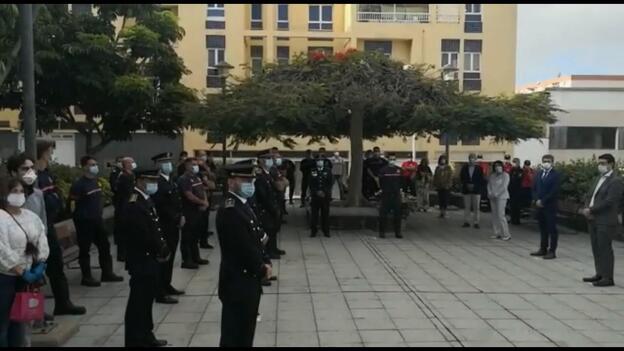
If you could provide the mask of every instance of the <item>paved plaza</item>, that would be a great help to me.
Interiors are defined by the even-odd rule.
[[[624,276],[624,243],[614,242],[616,257],[616,287],[596,288],[580,279],[594,273],[588,234],[562,229],[557,259],[548,261],[528,255],[537,248],[539,239],[535,222],[511,227],[513,239],[507,242],[491,240],[490,216],[483,216],[481,229],[461,228],[462,212],[452,212],[447,220],[437,219],[437,213],[415,213],[410,216],[402,239],[378,239],[374,230],[334,231],[331,238],[309,238],[303,210],[289,206],[288,224],[282,228],[281,246],[288,254],[273,264],[280,280],[265,288],[260,307],[262,319],[256,328],[255,346],[624,346]],[[173,286],[187,290],[177,305],[154,304],[155,334],[169,341],[170,346],[219,346],[221,303],[216,295],[220,257],[218,249],[201,251],[212,263],[197,270],[182,270],[176,262]],[[98,289],[79,286],[79,269],[68,269],[74,302],[87,306],[88,314],[81,316],[65,316],[56,318],[80,318],[80,330],[65,346],[123,346],[123,318],[129,290],[126,273],[117,261],[117,273],[123,272],[127,280],[122,283],[104,283]]]

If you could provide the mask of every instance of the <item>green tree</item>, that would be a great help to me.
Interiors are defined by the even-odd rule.
[[[152,4],[125,5],[109,4],[98,4],[98,15],[69,13],[65,5],[47,5],[40,11],[35,21],[36,90],[38,130],[48,131],[56,127],[59,121],[86,136],[86,153],[96,153],[112,141],[130,139],[134,131],[141,129],[173,137],[184,129],[182,107],[197,101],[194,91],[180,84],[181,77],[189,72],[172,46],[184,36],[184,31],[178,24],[175,15]],[[3,94],[0,105],[5,108],[19,108],[21,103],[18,92]],[[78,107],[85,115],[84,121],[76,118],[71,106]],[[113,24],[114,20],[121,20],[122,30],[116,31]],[[131,18],[136,22],[129,27],[124,24]]]
[[[265,70],[232,86],[226,96],[208,96],[204,102],[204,107],[190,113],[189,121],[193,127],[205,130],[216,130],[233,136],[234,142],[252,143],[276,137],[287,145],[293,141],[282,136],[308,136],[313,143],[325,139],[332,142],[341,137],[350,137],[352,159],[348,205],[357,206],[361,201],[362,161],[363,139],[373,140],[382,136],[408,135],[432,133],[437,135],[451,128],[457,132],[492,136],[501,139],[533,137],[544,121],[554,121],[552,106],[540,97],[491,98],[458,93],[456,84],[438,79],[439,74],[427,66],[406,66],[377,52],[359,52],[353,49],[329,57],[320,53],[296,56],[290,65],[268,65]]]

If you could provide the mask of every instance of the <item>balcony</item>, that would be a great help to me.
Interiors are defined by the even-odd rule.
[[[367,22],[390,23],[429,23],[429,13],[408,13],[400,12],[402,13],[390,12],[357,12],[357,22]]]

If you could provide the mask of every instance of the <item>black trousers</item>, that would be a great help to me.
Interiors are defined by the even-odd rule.
[[[182,230],[180,245],[180,249],[183,262],[191,263],[199,260],[199,242],[200,228],[202,225],[202,212],[198,210],[192,211],[185,211],[184,214],[186,222]]]
[[[301,200],[303,204],[306,200],[307,195],[309,188],[309,176],[305,176],[305,174],[302,178],[301,187]]]
[[[289,182],[289,201],[292,203],[296,185],[296,179],[294,176],[292,177],[287,178]]]
[[[593,221],[588,223],[592,250],[595,265],[596,275],[604,279],[613,280],[614,268],[614,257],[612,245],[613,236],[617,233],[617,225],[610,226],[608,225],[597,225]]]
[[[222,300],[221,332],[220,347],[252,347],[256,325],[256,321],[261,294],[259,293],[252,297],[249,301],[234,301]]]
[[[59,244],[56,231],[54,225],[50,224],[47,229],[47,238],[49,249],[49,255],[47,261],[46,275],[47,275],[55,300],[55,309],[65,307],[70,303],[70,299],[68,283],[64,270],[63,256],[63,252]]]
[[[167,261],[160,263],[160,286],[159,295],[166,295],[166,290],[171,286],[173,266],[175,259],[175,255],[180,237],[180,230],[178,227],[178,223],[172,223],[169,221],[162,221],[161,224],[167,245],[171,253],[172,253]]]
[[[394,199],[382,199],[379,212],[379,229],[380,235],[384,235],[388,213],[391,212],[393,213],[393,220],[395,236],[401,234],[401,222],[402,218],[401,214],[401,202],[400,198]]]
[[[319,211],[321,218],[321,228],[324,234],[329,234],[329,210],[331,198],[329,197],[321,198],[313,194],[311,204],[311,233],[316,234],[318,229]]]
[[[210,211],[211,210],[207,209],[201,213],[200,222],[197,230],[199,231],[198,235],[200,243],[207,243],[208,241],[209,233],[208,235],[209,229],[209,225]]]
[[[110,251],[110,244],[108,240],[108,234],[104,226],[102,219],[82,219],[74,218],[74,221],[79,249],[79,262],[82,272],[83,278],[91,277],[90,254],[91,245],[95,244],[98,249],[98,254],[99,262],[103,275],[112,273],[112,259]]]
[[[117,253],[118,257],[125,257],[126,253],[125,245],[125,241],[123,240],[124,234],[124,230],[122,222],[122,213],[121,206],[117,205],[114,208],[114,217],[113,236],[115,245],[117,245]]]
[[[556,224],[556,220],[557,212],[556,208],[539,208],[537,211],[537,216],[541,237],[540,248],[547,251],[551,252],[555,252],[557,248],[558,240],[558,232]]]
[[[450,191],[447,189],[438,189],[437,191],[438,197],[438,201],[440,210],[446,210],[448,206],[449,197]]]
[[[402,179],[403,191],[410,194],[414,196],[416,196],[416,181],[408,177],[402,177]]]
[[[130,267],[129,272],[131,276],[130,281],[130,291],[124,319],[125,325],[125,347],[138,346],[146,346],[147,343],[154,338],[153,331],[154,326],[153,322],[152,309],[158,285],[159,264],[154,260],[148,260]]]
[[[523,199],[521,190],[510,191],[510,198],[509,202],[510,206],[511,224],[520,224],[521,212]]]

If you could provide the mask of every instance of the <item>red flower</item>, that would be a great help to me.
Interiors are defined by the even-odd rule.
[[[347,55],[351,54],[358,51],[356,50],[358,49],[353,48],[349,48],[345,53]]]
[[[344,61],[347,57],[344,53],[340,52],[339,52],[334,55],[335,60],[340,61]]]
[[[314,61],[318,61],[322,60],[326,58],[324,53],[320,51],[317,51],[312,54],[311,59]]]

